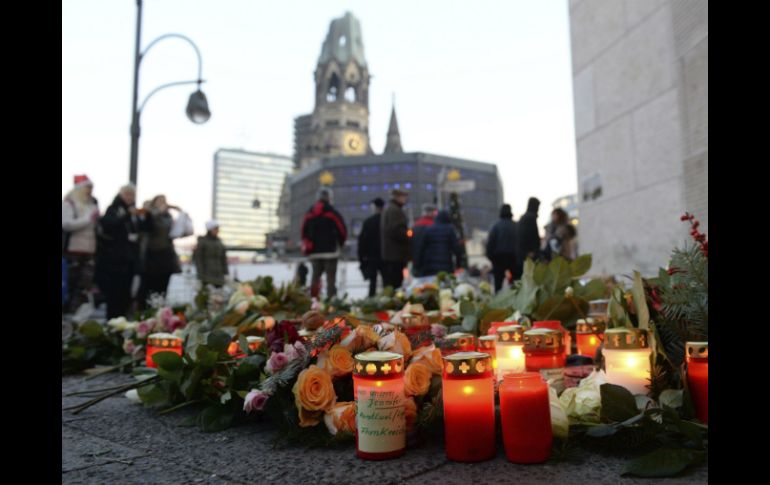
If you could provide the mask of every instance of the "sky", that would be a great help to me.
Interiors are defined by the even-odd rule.
[[[512,204],[515,220],[524,213],[529,196],[541,199],[540,224],[542,230],[554,199],[577,191],[568,4],[567,0],[433,0],[384,2],[343,0],[264,1],[260,0],[144,0],[141,47],[164,33],[181,33],[191,38],[201,50],[205,92],[212,115],[207,123],[195,126],[185,115],[186,102],[195,85],[169,88],[154,95],[142,113],[137,186],[139,203],[161,193],[192,216],[196,233],[203,233],[205,221],[211,217],[213,157],[218,148],[240,148],[251,151],[293,155],[293,117],[312,112],[314,100],[313,72],[331,21],[349,11],[359,18],[370,75],[370,142],[376,154],[383,151],[394,93],[403,150],[433,153],[497,164],[503,184],[505,202]],[[62,196],[72,187],[74,174],[86,173],[94,182],[94,192],[103,211],[129,176],[130,127],[137,3],[133,0],[68,0],[62,3]],[[166,82],[196,79],[198,66],[193,48],[179,39],[167,39],[155,45],[141,63],[139,102],[154,88]]]

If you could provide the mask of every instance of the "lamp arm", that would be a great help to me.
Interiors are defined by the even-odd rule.
[[[206,81],[201,79],[197,79],[199,80],[180,81],[168,83],[162,85],[155,88],[149,93],[141,104],[137,112],[137,115],[141,114],[146,104],[151,97],[156,93],[166,88],[180,85],[195,84],[199,85]]]

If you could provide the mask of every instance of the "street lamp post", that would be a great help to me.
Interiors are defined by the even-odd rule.
[[[137,21],[135,53],[134,79],[132,105],[132,119],[130,131],[131,137],[130,168],[130,182],[136,186],[138,175],[138,149],[140,133],[140,119],[141,113],[148,100],[156,93],[161,90],[170,87],[188,84],[197,84],[197,90],[190,95],[186,111],[188,117],[193,123],[200,124],[204,123],[211,117],[206,97],[200,89],[201,83],[205,82],[202,78],[202,61],[199,49],[193,41],[184,35],[173,33],[162,35],[151,42],[142,53],[141,48],[142,0],[137,0]],[[168,38],[178,38],[184,40],[194,48],[198,59],[198,76],[196,80],[178,81],[164,84],[152,90],[138,107],[138,87],[140,63],[149,50],[157,43]]]

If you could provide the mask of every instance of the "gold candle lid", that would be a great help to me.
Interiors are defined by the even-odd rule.
[[[522,325],[508,325],[506,326],[497,327],[496,334],[498,341],[503,342],[523,342],[524,329]]]
[[[605,331],[604,346],[605,349],[637,349],[648,348],[649,344],[647,336],[647,330],[635,328],[623,327],[618,327],[609,329]]]
[[[449,334],[444,337],[445,348],[451,349],[469,346],[475,347],[475,336],[471,334],[467,333],[459,332],[454,332],[456,333]]]
[[[708,341],[687,341],[686,344],[686,356],[690,358],[708,358]]]
[[[460,352],[442,357],[444,364],[444,370],[447,375],[459,376],[480,375],[493,370],[490,354],[481,352]]]
[[[354,374],[369,377],[379,377],[397,375],[402,373],[404,360],[402,355],[394,352],[376,351],[357,353],[354,358],[355,362],[354,370]]]
[[[478,338],[478,347],[485,349],[495,349],[495,343],[497,340],[497,335],[486,335]]]
[[[178,347],[182,346],[182,339],[170,333],[155,333],[147,336],[147,345],[157,347]]]
[[[545,349],[558,350],[564,348],[563,338],[564,338],[563,334],[560,330],[545,328],[538,328],[528,330],[523,334],[524,350],[536,350]]]
[[[428,325],[428,317],[424,314],[405,314],[401,316],[402,321],[401,325],[405,328],[416,326]]]
[[[610,300],[608,299],[601,299],[589,301],[589,315],[593,316],[596,315],[606,315],[608,311],[608,307]]]
[[[585,319],[585,321],[579,322],[576,325],[576,333],[581,334],[587,334],[601,332],[605,330],[606,326],[604,321],[590,317]]]

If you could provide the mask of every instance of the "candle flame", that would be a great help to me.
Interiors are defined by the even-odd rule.
[[[590,345],[596,345],[596,337],[592,336],[591,336],[589,341],[590,343]]]
[[[469,395],[473,393],[474,389],[472,386],[467,385],[465,386],[464,386],[462,390],[465,395]]]
[[[523,354],[522,347],[517,345],[518,346],[513,346],[509,351],[509,357],[513,359],[514,358],[520,358]]]
[[[637,367],[638,363],[638,361],[636,357],[632,356],[627,356],[625,359],[625,363],[626,367]]]
[[[382,387],[383,386],[383,382],[381,381],[376,381],[375,385],[378,387]]]

